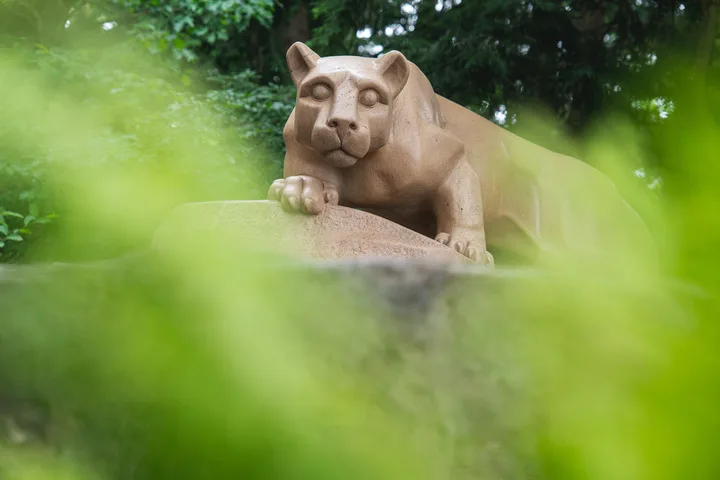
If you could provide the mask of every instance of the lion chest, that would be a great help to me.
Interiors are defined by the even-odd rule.
[[[343,173],[343,190],[346,203],[361,207],[407,207],[420,206],[429,200],[449,175],[454,165],[450,160],[450,155],[445,155],[441,152],[434,152],[427,148],[419,138],[408,142],[391,142],[373,154],[363,159]]]

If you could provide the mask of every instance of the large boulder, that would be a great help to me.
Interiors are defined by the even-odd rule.
[[[435,240],[380,217],[360,210],[340,206],[328,205],[322,213],[316,216],[285,213],[277,202],[261,201],[219,201],[184,204],[175,209],[158,230],[153,242],[153,247],[161,251],[182,242],[189,235],[231,236],[251,247],[271,252],[284,252],[300,258],[327,260],[337,260],[387,257],[410,259],[421,259],[445,262],[470,262],[467,258]]]

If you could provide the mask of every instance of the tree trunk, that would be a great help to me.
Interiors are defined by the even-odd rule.
[[[308,14],[308,6],[305,2],[299,4],[294,14],[290,19],[288,23],[286,33],[283,38],[285,50],[289,49],[292,44],[299,41],[304,43],[308,41],[309,37]]]
[[[718,33],[718,28],[720,24],[720,0],[704,0],[703,5],[704,17],[703,26],[697,53],[694,77],[695,80],[704,93],[707,85],[707,79],[708,71],[712,58],[714,43]]]

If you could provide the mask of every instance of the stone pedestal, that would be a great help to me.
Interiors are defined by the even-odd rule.
[[[156,232],[152,248],[161,250],[183,240],[187,233],[216,236],[223,236],[244,242],[251,247],[270,252],[285,252],[299,258],[330,260],[377,258],[400,258],[459,263],[473,263],[462,255],[430,238],[375,215],[359,210],[329,204],[319,216],[286,213],[277,202],[263,201],[221,201],[186,204],[177,207]]]

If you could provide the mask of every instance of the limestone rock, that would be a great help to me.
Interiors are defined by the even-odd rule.
[[[359,210],[329,204],[320,215],[291,214],[284,211],[277,202],[263,201],[219,201],[185,204],[176,208],[158,230],[153,241],[153,248],[162,250],[177,242],[182,242],[186,234],[229,235],[256,248],[270,252],[284,252],[300,258],[334,260],[395,257],[457,263],[470,263],[466,257],[430,238],[375,215]]]

